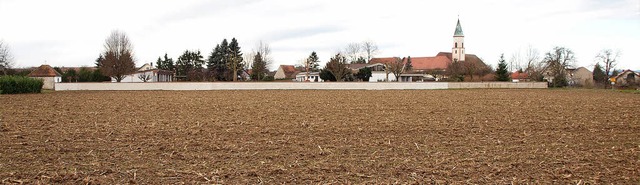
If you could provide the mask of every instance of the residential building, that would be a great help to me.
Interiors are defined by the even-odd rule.
[[[527,73],[519,71],[515,71],[517,72],[514,72],[510,75],[513,82],[526,82],[530,81],[529,75]]]
[[[593,74],[591,71],[584,67],[581,67],[573,69],[568,69],[566,70],[567,74],[567,82],[569,86],[590,87],[594,86]]]
[[[635,72],[631,70],[626,70],[611,78],[610,79],[610,80],[615,87],[620,88],[637,88],[640,83],[640,73]]]
[[[34,70],[30,73],[29,72],[28,77],[39,79],[42,79],[44,83],[43,88],[44,89],[55,89],[55,83],[58,83],[62,81],[62,75],[55,70],[50,66],[45,64],[46,65],[42,65]]]
[[[274,75],[274,79],[295,79],[296,77],[296,73],[300,72],[300,70],[296,69],[296,67],[292,65],[280,65],[275,74]]]
[[[173,81],[174,73],[171,71],[158,69],[153,67],[151,64],[144,64],[144,65],[137,69],[134,73],[127,75],[123,78],[121,82],[169,82]],[[112,77],[111,80],[112,82],[116,82],[116,79]]]
[[[321,82],[325,81],[320,78],[320,73],[318,72],[309,72],[309,75],[307,79],[307,72],[300,72],[296,74],[296,76],[295,81],[302,82],[306,82],[308,79],[308,82]]]

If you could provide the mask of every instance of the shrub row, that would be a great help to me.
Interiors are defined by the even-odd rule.
[[[44,85],[43,80],[20,76],[2,76],[0,79],[0,94],[9,94],[32,93],[40,93],[43,86]]]

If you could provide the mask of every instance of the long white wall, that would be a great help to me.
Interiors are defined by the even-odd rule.
[[[313,83],[297,82],[241,82],[237,83],[231,82],[218,82],[214,83],[210,82],[174,82],[160,83],[155,83],[58,83],[54,86],[56,91],[93,90],[97,91],[106,90],[200,90],[250,90],[307,89],[334,90],[383,90],[406,89],[410,90],[414,89],[418,90],[431,89],[456,89],[479,88],[507,88],[514,89],[547,88],[547,83],[543,82],[528,82],[524,83],[498,82],[467,83],[463,82],[459,83],[437,82],[413,83],[383,82],[379,83],[359,82],[345,82],[341,83],[337,82]]]

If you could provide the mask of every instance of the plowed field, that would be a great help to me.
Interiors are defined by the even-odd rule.
[[[23,95],[0,95],[0,179],[1,183],[140,184],[207,184],[211,183],[240,184],[383,183],[460,183],[494,184],[511,183],[576,184],[580,183],[615,184],[640,184],[640,94],[600,90],[453,90],[413,91],[287,91],[190,91],[94,92],[58,92]]]

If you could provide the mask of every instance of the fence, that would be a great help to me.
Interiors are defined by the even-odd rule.
[[[445,89],[492,89],[496,88],[503,89],[534,89],[547,88],[547,83],[543,82],[523,82],[519,83],[503,82],[459,82],[455,83],[451,82],[435,82],[413,83],[405,83],[391,82],[381,83],[359,82],[330,82],[320,83],[298,82],[164,82],[160,83],[55,83],[55,91],[69,91],[82,90],[101,91],[106,90],[110,91],[127,90],[131,90],[135,91],[140,90],[303,90],[307,89],[328,90],[403,90],[401,89],[412,90]]]

